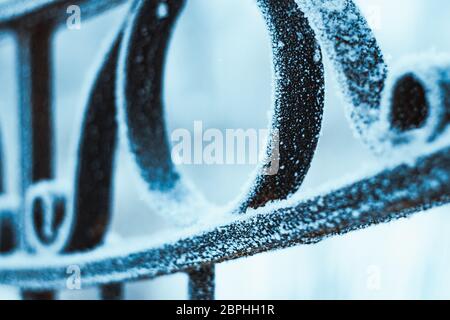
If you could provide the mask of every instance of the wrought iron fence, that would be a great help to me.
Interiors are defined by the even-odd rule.
[[[196,211],[197,194],[181,178],[171,160],[163,117],[162,76],[168,42],[174,24],[184,4],[184,0],[129,0],[129,11],[92,86],[79,139],[77,166],[73,192],[62,190],[54,171],[52,95],[52,36],[60,25],[65,23],[67,6],[78,5],[86,18],[127,2],[123,0],[11,0],[0,4],[0,29],[13,32],[18,46],[18,69],[20,101],[20,193],[17,201],[2,188],[0,219],[1,236],[0,283],[20,287],[24,298],[35,299],[55,298],[56,291],[66,289],[69,268],[76,266],[82,273],[83,286],[99,286],[104,299],[123,298],[122,287],[125,282],[152,278],[183,271],[189,275],[189,294],[191,299],[214,299],[214,265],[221,262],[296,245],[316,243],[325,238],[400,218],[448,203],[450,199],[450,150],[447,126],[450,112],[450,64],[445,61],[416,64],[397,74],[389,74],[376,40],[357,6],[350,0],[257,0],[272,39],[274,79],[274,105],[267,156],[247,194],[227,216],[211,224],[203,224],[185,213]],[[324,98],[324,79],[322,49],[331,60],[349,106],[348,111],[353,127],[372,152],[397,159],[371,175],[322,195],[301,199],[296,192],[302,183],[312,161],[321,126]],[[194,226],[165,242],[128,240],[125,245],[114,247],[104,242],[111,216],[111,192],[113,184],[114,156],[119,133],[122,132],[150,194],[159,193],[160,208]],[[267,174],[269,163],[279,161],[279,173]]]

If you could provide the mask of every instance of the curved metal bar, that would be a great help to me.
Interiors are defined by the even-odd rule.
[[[298,7],[294,0],[257,0],[258,4],[266,21],[272,42],[274,77],[274,102],[272,118],[270,125],[271,132],[271,138],[268,144],[267,159],[257,173],[253,184],[238,208],[238,212],[244,212],[248,208],[258,208],[271,201],[285,199],[298,190],[308,171],[316,148],[321,127],[324,102],[324,79],[322,59],[322,54],[314,33],[302,11]],[[271,168],[274,160],[279,162],[277,168]]]
[[[27,190],[25,200],[23,229],[21,231],[25,236],[27,252],[39,254],[40,253],[58,253],[62,251],[68,239],[68,231],[73,221],[68,213],[66,199],[66,194],[65,190],[61,190],[61,186],[55,183],[45,181],[33,184]]]
[[[299,188],[307,172],[317,144],[322,119],[324,87],[322,57],[313,32],[294,0],[260,0],[258,3],[267,22],[273,44],[275,83],[274,106],[271,127],[271,138],[268,144],[266,159],[258,171],[251,187],[236,209],[240,213],[249,208],[257,208],[272,200],[285,199]],[[171,31],[184,2],[179,0],[171,0],[160,3],[152,0],[136,1],[137,7],[136,12],[127,29],[121,62],[124,73],[119,86],[123,88],[122,117],[123,128],[127,135],[130,147],[142,176],[150,192],[172,193],[167,202],[161,204],[160,196],[157,202],[162,211],[181,215],[180,207],[192,208],[192,212],[199,212],[198,205],[200,201],[192,188],[181,179],[172,162],[163,115],[162,90],[162,77],[167,46]],[[160,17],[157,12],[162,3],[166,6],[167,15]],[[274,172],[269,172],[275,161],[276,167]]]
[[[70,231],[70,238],[65,248],[65,252],[89,250],[102,243],[108,228],[112,213],[112,195],[114,175],[114,161],[117,143],[117,132],[118,128],[116,120],[116,78],[117,66],[120,44],[122,40],[122,32],[120,32],[111,47],[110,51],[106,56],[105,61],[94,84],[89,100],[81,132],[81,138],[79,143],[78,158],[75,183],[75,191],[73,203],[73,222]]]
[[[403,153],[405,148],[422,147],[431,142],[444,132],[448,124],[447,112],[449,103],[447,97],[450,76],[448,72],[449,58],[438,59],[434,56],[431,64],[426,56],[410,62],[408,69],[404,66],[388,79],[388,71],[378,44],[366,21],[352,0],[296,0],[311,23],[334,67],[341,87],[347,102],[347,112],[351,120],[351,124],[362,139],[372,150],[379,154],[392,151],[396,149]],[[419,121],[421,116],[424,123],[408,123],[413,120]],[[404,76],[412,76],[417,82],[412,81]],[[403,110],[399,110],[399,105],[403,105]]]
[[[205,265],[198,268],[195,268],[187,272],[189,277],[188,288],[189,300],[214,300],[215,294],[215,265]]]
[[[40,261],[38,257],[18,256],[0,259],[0,283],[22,287],[39,289],[64,288],[67,279],[66,268],[71,265],[78,265],[82,272],[83,287],[95,285],[152,278],[177,272],[186,271],[202,266],[301,244],[309,244],[316,243],[331,236],[342,234],[377,224],[405,217],[431,208],[450,203],[450,148],[446,147],[428,155],[424,155],[407,164],[401,164],[359,181],[326,194],[305,200],[281,202],[276,208],[257,209],[253,214],[237,218],[233,221],[208,228],[194,233],[182,234],[176,239],[162,244],[160,239],[152,246],[150,241],[141,239],[136,243],[113,250],[102,248],[80,255],[58,256],[52,262],[47,257]]]
[[[18,243],[17,238],[16,222],[15,219],[18,212],[2,212],[0,215],[0,254],[7,254],[13,252],[14,249],[16,249]]]
[[[135,9],[126,29],[120,68],[125,74],[119,81],[119,89],[123,95],[120,105],[125,116],[121,119],[130,141],[130,148],[138,163],[141,174],[151,189],[162,190],[172,189],[179,179],[179,175],[175,170],[170,157],[170,150],[163,117],[162,96],[162,78],[168,42],[174,23],[184,3],[182,0],[169,0],[165,5],[167,14],[162,18],[158,18],[158,11],[159,1],[146,0],[142,1],[135,1]]]

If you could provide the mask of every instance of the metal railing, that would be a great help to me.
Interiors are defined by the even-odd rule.
[[[186,272],[189,277],[189,294],[192,299],[214,299],[214,265],[221,262],[296,245],[316,243],[325,238],[411,215],[450,202],[450,151],[448,130],[450,85],[449,65],[429,64],[421,69],[414,66],[400,74],[389,75],[379,47],[363,16],[351,0],[257,0],[273,43],[274,93],[273,117],[266,158],[247,194],[227,217],[203,227],[198,223],[163,243],[159,239],[144,241],[131,239],[116,247],[104,242],[111,216],[111,194],[113,183],[114,157],[119,129],[122,129],[149,193],[167,194],[161,206],[174,210],[184,208],[180,214],[190,209],[195,192],[186,186],[171,161],[163,116],[162,75],[168,43],[173,26],[184,4],[183,0],[129,0],[129,10],[91,89],[79,139],[78,160],[73,192],[61,190],[54,170],[52,96],[52,37],[57,27],[66,22],[68,5],[79,5],[84,19],[127,2],[123,0],[13,0],[0,4],[0,29],[13,32],[18,46],[19,64],[18,70],[20,99],[20,193],[16,202],[5,191],[0,200],[0,250],[5,256],[0,259],[0,283],[21,288],[25,299],[53,299],[56,291],[66,289],[68,267],[76,265],[82,272],[83,287],[100,286],[103,299],[123,299],[122,287],[125,282],[152,278],[177,272]],[[367,177],[315,197],[301,198],[296,193],[305,178],[314,154],[321,126],[324,98],[324,80],[322,48],[331,59],[348,103],[353,127],[370,149],[378,155],[395,155],[396,161]],[[267,174],[269,163],[279,161],[279,173]]]

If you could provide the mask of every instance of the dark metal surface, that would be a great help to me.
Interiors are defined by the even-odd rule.
[[[54,178],[53,121],[52,98],[52,51],[53,21],[39,23],[33,28],[21,26],[16,31],[18,42],[19,67],[20,119],[20,159],[21,169],[20,190],[22,199],[26,199],[27,189],[35,183]],[[22,250],[33,252],[33,248],[29,245],[28,232],[20,232],[21,239],[20,246]],[[19,228],[23,231],[25,227],[27,214],[25,205],[22,205],[19,221]],[[45,297],[50,300],[55,294],[51,292],[37,294],[37,297]],[[35,295],[30,292],[23,292],[24,299],[31,299]],[[43,209],[39,214],[42,219],[51,213]],[[36,229],[41,227],[37,222]]]
[[[12,253],[17,246],[17,233],[15,217],[17,212],[11,211],[5,211],[0,214],[0,254],[5,254]]]
[[[24,291],[22,295],[23,300],[54,300],[58,297],[56,297],[56,293],[51,291],[38,291],[34,292],[30,291]]]
[[[54,154],[53,141],[54,137],[53,126],[52,94],[53,76],[52,44],[54,24],[45,22],[31,29],[25,28],[19,29],[17,33],[19,52],[19,91],[21,95],[20,111],[21,121],[20,125],[22,146],[21,151],[22,185],[23,191],[32,183],[53,178],[54,166],[53,158]]]
[[[17,247],[18,237],[16,227],[16,223],[15,219],[17,214],[16,209],[9,206],[0,209],[0,254],[7,254],[12,252]],[[4,150],[1,138],[0,140],[0,199],[5,196],[6,192],[6,180],[7,182],[6,173],[4,170]],[[7,200],[3,198],[3,201]]]
[[[433,83],[422,77],[422,70],[413,70],[395,78],[387,86],[387,68],[375,38],[358,8],[351,0],[339,1],[339,6],[330,5],[334,0],[257,0],[271,37],[273,53],[274,85],[274,103],[266,159],[246,195],[230,213],[227,222],[189,233],[181,233],[164,244],[136,243],[131,239],[115,248],[103,243],[111,219],[115,156],[119,126],[123,126],[131,150],[149,191],[165,192],[175,188],[180,178],[172,161],[163,114],[162,87],[163,71],[171,32],[184,4],[184,0],[110,0],[12,0],[0,5],[0,29],[12,29],[17,36],[19,61],[20,117],[20,206],[7,205],[2,175],[0,190],[0,252],[10,253],[16,245],[21,253],[0,258],[0,283],[22,287],[24,299],[53,299],[66,285],[68,267],[76,265],[81,271],[83,287],[100,286],[102,299],[124,299],[123,282],[151,278],[176,272],[188,273],[190,299],[214,299],[215,264],[225,261],[300,244],[311,244],[332,236],[408,216],[450,202],[450,151],[447,130],[450,110],[448,66],[427,66],[438,75]],[[92,86],[80,134],[73,198],[60,190],[54,172],[54,142],[52,92],[52,37],[55,30],[67,18],[66,9],[69,5],[80,5],[85,19],[126,2],[130,5],[129,15],[107,54]],[[322,121],[324,86],[322,50],[329,56],[348,102],[352,124],[368,146],[378,152],[388,146],[401,151],[409,147],[425,151],[415,159],[411,156],[360,180],[330,191],[326,194],[303,200],[290,197],[297,191],[306,175],[315,151]],[[268,174],[267,167],[278,160],[278,171]],[[273,200],[284,200],[275,205],[261,208]],[[158,15],[159,5],[165,5],[166,12]],[[437,101],[430,98],[430,92],[442,98]],[[383,100],[384,90],[393,95]],[[247,208],[260,208],[252,213],[247,212]],[[40,251],[48,251],[42,259]]]
[[[190,300],[214,300],[215,294],[215,265],[204,265],[197,268],[188,271],[189,282],[188,283],[188,292]]]
[[[413,164],[403,164],[318,197],[289,203],[284,207],[282,202],[279,208],[266,209],[257,214],[241,218],[206,230],[199,230],[191,236],[180,234],[177,241],[169,241],[163,245],[150,245],[142,247],[144,243],[151,243],[152,239],[116,248],[102,248],[80,255],[55,257],[52,261],[47,258],[41,261],[22,257],[3,258],[0,262],[0,283],[32,288],[64,288],[66,284],[66,270],[68,266],[76,264],[83,272],[83,286],[87,287],[101,284],[154,278],[160,276],[189,270],[203,266],[302,244],[313,244],[329,237],[343,234],[370,226],[409,216],[450,202],[450,151],[448,147],[434,153],[419,158]]]
[[[89,250],[102,243],[106,234],[112,214],[112,199],[114,175],[114,162],[118,135],[116,117],[116,75],[119,46],[122,36],[121,31],[112,45],[111,50],[107,55],[91,92],[81,131],[78,154],[78,160],[76,174],[75,186],[73,220],[70,238],[65,249],[66,252]]]
[[[130,2],[130,0],[8,0],[0,5],[0,29],[10,28],[14,29],[20,26],[35,27],[39,24],[44,23],[49,21],[53,21],[58,24],[64,23],[68,17],[66,10],[71,5],[79,5],[83,14],[83,18],[88,18],[99,14],[124,3]]]
[[[267,150],[267,159],[260,169],[250,189],[235,211],[244,212],[248,207],[257,208],[272,200],[286,198],[299,188],[309,168],[316,146],[321,126],[323,103],[323,69],[320,50],[307,20],[296,4],[294,0],[260,0],[258,3],[265,19],[273,42],[275,85],[273,113],[270,126],[271,136]],[[166,1],[168,13],[163,19],[157,16],[158,1],[137,1],[138,5],[128,28],[125,44],[126,56],[121,69],[126,71],[121,84],[125,102],[123,102],[127,136],[130,146],[142,175],[150,190],[158,190],[164,192],[175,188],[180,178],[170,158],[170,148],[167,137],[162,98],[162,83],[166,52],[172,28],[185,1],[177,0]],[[267,172],[273,161],[279,162],[272,175]]]
[[[70,252],[91,249],[102,242],[106,229],[109,224],[113,173],[112,171],[116,140],[115,106],[114,95],[116,62],[118,53],[119,41],[115,45],[108,63],[100,73],[98,83],[94,85],[91,100],[89,101],[79,151],[80,161],[77,168],[75,204],[73,209],[67,204],[64,195],[55,197],[48,191],[48,185],[57,178],[54,174],[54,165],[53,94],[53,35],[57,26],[67,19],[66,6],[75,4],[81,6],[84,19],[120,4],[126,1],[9,1],[0,5],[0,28],[8,28],[14,31],[18,44],[18,64],[20,103],[20,166],[21,170],[20,191],[23,203],[17,213],[18,226],[11,225],[11,219],[1,219],[0,224],[2,229],[1,240],[2,251],[11,252],[13,244],[26,251],[36,253],[43,249],[57,252],[62,251]],[[49,299],[56,294],[49,292],[24,292],[23,296],[27,299],[45,297]],[[10,237],[18,233],[16,229],[21,230],[19,238],[20,242],[15,244]],[[63,221],[68,221],[72,226],[64,226]],[[28,208],[25,199],[32,204]],[[45,188],[39,183],[45,181]]]

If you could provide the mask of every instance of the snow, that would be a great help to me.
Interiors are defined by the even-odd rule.
[[[386,151],[388,152],[406,157],[405,152],[408,153],[414,149],[422,151],[431,143],[438,139],[444,138],[447,142],[450,141],[446,132],[448,128],[448,111],[450,107],[448,99],[450,79],[450,56],[447,54],[432,52],[412,56],[404,58],[401,63],[392,69],[390,77],[388,78],[386,88],[389,88],[383,98],[381,117],[381,130],[387,132],[385,144]],[[427,115],[424,123],[420,127],[405,131],[397,130],[392,128],[391,120],[393,109],[393,92],[401,84],[400,81],[406,76],[412,77],[420,84],[424,91],[427,110]]]
[[[158,82],[161,77],[160,70],[153,65],[161,60],[161,48],[168,40],[158,30],[170,31],[172,26],[165,20],[155,21],[150,17],[154,9],[158,9],[154,3],[144,2],[138,7],[129,20],[125,31],[124,42],[121,52],[118,86],[119,114],[119,123],[121,130],[121,140],[126,142],[137,171],[141,173],[140,189],[146,202],[162,216],[168,219],[173,223],[184,226],[206,219],[206,215],[217,215],[233,206],[232,211],[240,214],[248,207],[258,208],[271,200],[278,198],[285,199],[298,190],[307,172],[319,136],[323,103],[323,69],[320,50],[314,40],[314,36],[303,15],[298,11],[294,2],[276,5],[269,1],[258,1],[272,38],[274,79],[273,111],[270,120],[270,141],[268,141],[265,160],[257,169],[248,185],[239,198],[223,208],[217,208],[205,201],[193,185],[179,174],[171,161],[163,111]],[[278,158],[284,160],[280,163],[278,175],[267,175],[267,167],[274,161],[278,162]],[[140,76],[146,81],[135,84],[138,89],[130,85],[137,73],[143,73],[143,66],[147,66],[146,73]],[[181,4],[167,3],[170,16],[175,17],[180,9]],[[285,32],[288,28],[302,33],[302,37],[293,39]],[[144,46],[153,54],[147,55],[142,52]],[[281,138],[286,139],[278,147]],[[303,148],[303,154],[297,151]],[[306,91],[303,85],[309,86]]]
[[[237,201],[222,208],[210,204],[189,181],[180,176],[169,160],[162,156],[148,166],[148,160],[160,141],[140,146],[130,136],[130,131],[150,132],[152,122],[136,128],[129,128],[130,113],[127,108],[136,96],[121,91],[130,79],[127,69],[132,62],[138,67],[147,62],[147,57],[132,48],[136,32],[148,41],[151,28],[146,23],[165,23],[173,12],[165,1],[156,5],[157,22],[134,13],[129,22],[120,59],[118,102],[120,106],[119,122],[122,142],[127,144],[131,161],[142,177],[135,187],[151,208],[172,222],[174,226],[167,234],[124,241],[109,239],[106,245],[85,255],[55,256],[66,244],[73,212],[68,214],[55,242],[50,246],[43,246],[37,237],[33,223],[32,200],[42,196],[47,209],[63,193],[61,185],[45,182],[31,188],[26,203],[25,229],[30,248],[42,254],[31,259],[29,255],[22,253],[0,261],[0,274],[15,275],[9,268],[26,272],[21,276],[32,278],[36,287],[40,285],[39,268],[63,268],[68,264],[87,264],[87,271],[92,273],[91,282],[108,282],[181,270],[203,261],[216,262],[300,243],[313,243],[332,235],[358,229],[373,223],[384,222],[448,202],[448,147],[450,132],[448,126],[448,91],[450,76],[450,57],[433,55],[417,57],[388,73],[380,49],[358,8],[350,0],[296,0],[312,25],[321,47],[316,44],[311,30],[303,30],[305,21],[299,12],[290,9],[288,16],[298,24],[291,26],[281,19],[280,9],[271,7],[269,0],[259,0],[260,5],[271,31],[274,63],[274,105],[270,118],[272,131],[281,130],[283,156],[279,174],[272,180],[262,175],[260,167]],[[368,146],[379,154],[395,153],[381,162],[379,167],[370,168],[358,177],[346,178],[321,190],[297,192],[309,168],[319,135],[323,103],[322,48],[332,62],[347,102],[347,112],[357,133]],[[417,129],[402,131],[391,128],[392,92],[405,74],[411,74],[424,87],[429,113],[424,125]],[[155,95],[145,85],[159,75],[151,73],[137,93],[142,97]],[[46,210],[44,221],[45,232],[50,235],[52,222],[51,210]],[[312,101],[310,113],[295,108],[308,97]],[[304,84],[312,79],[315,84],[314,92],[305,94]],[[43,275],[51,282],[57,271],[51,269]],[[268,144],[267,159],[271,157],[275,136]],[[2,276],[1,281],[23,281]],[[4,202],[0,198],[0,206],[15,206]],[[423,158],[424,154],[432,154],[437,158]],[[292,40],[286,30],[297,36]],[[30,270],[36,272],[35,276],[25,273]],[[146,120],[144,112],[138,121]]]
[[[351,0],[297,0],[300,8],[304,10],[333,66],[346,100],[347,111],[351,124],[363,141],[367,145],[383,159],[389,156],[409,158],[427,148],[427,144],[440,137],[446,130],[449,104],[447,99],[450,76],[449,68],[450,62],[449,55],[433,53],[404,58],[402,63],[391,70],[389,77],[381,51],[373,34],[357,7]],[[407,74],[412,74],[424,87],[429,108],[429,113],[423,126],[417,129],[400,132],[393,127],[391,117],[393,110],[392,94],[400,79]]]
[[[352,1],[344,0],[296,0],[300,7],[304,11],[317,35],[321,45],[331,61],[346,102],[346,112],[357,135],[371,148],[377,150],[379,142],[379,132],[377,126],[380,116],[381,98],[387,73],[387,67],[373,34],[358,8]]]
[[[149,38],[156,35],[150,33],[154,28],[154,24],[160,23],[165,24],[165,20],[155,21],[152,17],[155,9],[158,16],[170,20],[168,15],[175,15],[179,10],[180,4],[175,5],[164,2],[157,3],[143,2],[136,8],[126,24],[119,61],[117,85],[118,118],[121,142],[127,146],[128,152],[127,156],[135,171],[140,173],[142,179],[136,181],[134,186],[149,207],[176,226],[182,227],[193,224],[210,211],[214,211],[213,206],[206,202],[203,196],[189,182],[181,178],[165,152],[168,147],[164,124],[152,119],[164,119],[161,101],[152,100],[152,109],[144,105],[141,110],[133,106],[138,103],[132,86],[128,86],[134,77],[129,77],[130,70],[141,70],[141,65],[148,64],[148,57],[135,42],[147,43]],[[152,92],[156,85],[143,88],[137,88],[141,101],[149,101],[159,93]],[[152,70],[147,74],[142,75],[150,84],[153,77],[159,77],[156,71]],[[143,112],[138,115],[139,120],[134,120],[139,111]],[[155,151],[156,148],[163,150],[162,152]],[[142,86],[140,82],[135,86]],[[131,135],[131,129],[135,133]]]
[[[270,250],[287,247],[297,244],[312,244],[334,235],[360,229],[370,225],[398,219],[449,201],[448,190],[450,175],[448,171],[448,151],[440,152],[416,159],[416,165],[412,167],[400,165],[392,169],[385,170],[373,176],[303,200],[286,200],[270,204],[263,208],[249,211],[247,215],[237,217],[231,215],[176,232],[168,232],[164,235],[158,234],[153,237],[127,239],[118,245],[101,247],[88,253],[65,255],[54,257],[40,255],[30,259],[29,255],[21,253],[0,260],[0,282],[5,283],[13,283],[35,288],[52,287],[65,285],[66,275],[65,271],[68,266],[77,265],[81,268],[83,286],[119,281],[151,277],[186,270],[204,263],[219,262]],[[436,199],[434,203],[427,202],[428,197]]]
[[[298,6],[304,13],[316,35],[320,46],[314,40],[314,33],[309,29],[301,12],[285,3],[274,6],[269,0],[261,0],[257,1],[265,19],[271,36],[274,62],[274,105],[270,118],[270,130],[280,130],[280,170],[273,180],[262,174],[262,167],[258,168],[240,196],[228,205],[220,208],[208,203],[192,184],[179,174],[168,159],[160,155],[161,161],[156,168],[153,162],[149,168],[147,158],[156,156],[150,154],[153,142],[147,145],[148,150],[144,152],[141,137],[136,138],[131,135],[128,120],[133,116],[127,108],[131,103],[129,93],[119,92],[121,139],[128,144],[132,161],[143,178],[139,183],[142,196],[151,208],[175,224],[184,227],[224,215],[228,212],[241,213],[250,208],[258,208],[272,201],[294,198],[308,170],[320,132],[321,110],[323,106],[322,55],[321,47],[332,63],[346,100],[347,111],[351,124],[363,142],[379,155],[385,155],[395,149],[400,150],[390,157],[380,157],[380,167],[407,161],[413,163],[416,156],[426,150],[433,150],[435,144],[427,144],[438,139],[444,146],[448,139],[444,123],[447,115],[442,98],[438,99],[440,89],[437,84],[447,80],[447,74],[442,72],[448,65],[440,63],[430,67],[429,59],[423,59],[425,67],[415,73],[428,88],[431,110],[431,114],[424,128],[412,132],[400,133],[392,129],[389,113],[392,108],[389,95],[399,77],[396,70],[388,81],[388,72],[381,51],[373,34],[357,6],[350,0],[297,0]],[[126,88],[128,68],[133,68],[132,63],[139,65],[147,63],[145,56],[133,47],[133,41],[140,42],[155,36],[149,33],[154,28],[152,19],[144,19],[145,6],[141,5],[131,18],[126,29],[125,42],[121,55],[121,71],[119,75],[119,88]],[[292,111],[299,102],[310,96],[302,96],[303,86],[308,81],[316,81],[316,106],[309,112],[304,110]],[[407,145],[407,151],[398,147],[396,142],[401,134],[412,137]],[[170,10],[165,2],[156,6],[157,12],[163,11],[168,14],[177,15],[177,10]],[[144,138],[150,130],[143,127],[132,129]],[[274,136],[268,144],[267,159],[272,158]],[[138,93],[143,97],[158,94],[143,88]],[[299,46],[315,48],[312,52],[302,51]],[[422,135],[428,136],[418,145],[414,143]],[[296,95],[303,98],[293,102],[287,100]],[[293,43],[288,32],[294,32],[297,36]],[[309,123],[312,132],[305,132],[305,122]],[[305,65],[305,69],[294,69],[294,65]],[[164,130],[164,123],[157,123],[159,130]],[[303,145],[293,144],[289,141],[303,141]],[[141,29],[140,38],[132,33]],[[312,111],[313,115],[309,120],[305,117]],[[166,144],[165,140],[160,143],[160,148]],[[311,82],[308,90],[313,89]],[[160,77],[153,74],[149,77]]]
[[[169,9],[167,3],[163,2],[160,2],[157,9],[157,15],[159,19],[163,19],[167,17],[168,17],[169,11],[168,13]]]

